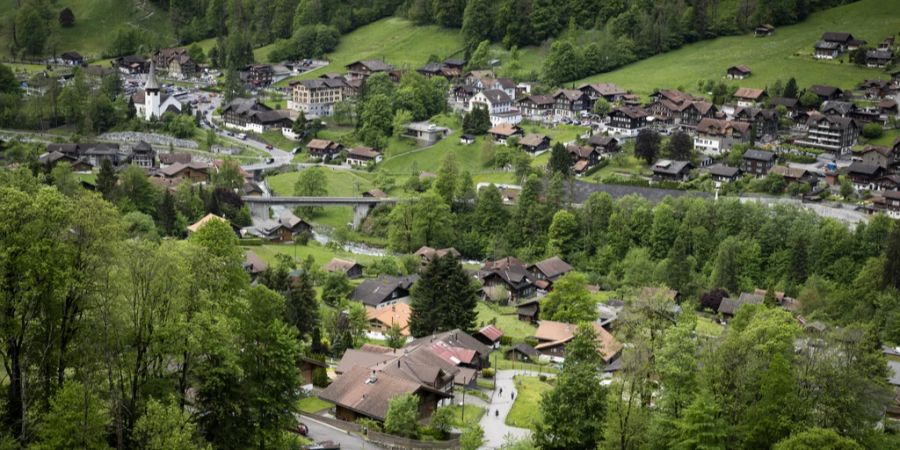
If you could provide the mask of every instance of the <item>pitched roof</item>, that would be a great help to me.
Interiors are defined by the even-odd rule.
[[[577,329],[577,325],[561,322],[541,320],[534,336],[538,339],[545,342],[535,347],[538,350],[565,344],[573,338]],[[597,336],[597,340],[599,344],[598,351],[606,362],[610,360],[622,349],[622,344],[611,334],[596,322],[590,322]]]
[[[572,266],[557,256],[552,257],[535,263],[528,269],[536,269],[545,275],[548,279],[555,279],[555,278],[570,272],[574,270]]]
[[[482,92],[482,95],[487,98],[488,101],[492,103],[507,103],[513,101],[506,92],[502,90],[496,89],[490,89]]]
[[[770,172],[777,175],[780,175],[785,178],[798,180],[808,175],[809,171],[802,168],[782,166],[773,166]]]
[[[865,163],[858,161],[853,161],[847,169],[848,173],[856,174],[869,175],[874,175],[878,173],[881,169],[880,165],[870,164]]]
[[[397,356],[391,348],[386,351],[371,351],[371,349],[348,349],[343,355],[334,371],[339,374],[347,373],[356,367],[372,368],[373,367],[395,359]]]
[[[653,172],[656,173],[671,175],[676,175],[682,173],[685,169],[689,169],[692,165],[690,161],[681,161],[664,159],[656,162],[653,167]]]
[[[415,393],[421,388],[420,384],[403,378],[382,373],[373,374],[368,368],[357,366],[345,373],[322,391],[319,397],[343,407],[377,420],[384,420],[387,413],[389,401],[396,396]]]
[[[546,95],[542,95],[538,94],[536,95],[532,95],[522,98],[518,103],[529,103],[527,102],[533,103],[536,105],[550,105],[554,104],[554,100],[552,96]]]
[[[601,134],[594,134],[587,143],[594,146],[607,147],[612,143],[618,144],[618,140],[616,138],[609,136],[605,136]]]
[[[387,327],[391,327],[396,324],[401,331],[402,336],[410,336],[409,328],[409,321],[411,314],[411,308],[408,304],[402,303],[397,303],[388,307],[369,311],[367,315],[370,321],[377,321],[383,324]]]
[[[741,169],[735,167],[731,167],[723,164],[716,164],[711,166],[706,169],[711,175],[716,176],[732,178],[738,175]]]
[[[325,265],[324,270],[328,272],[341,272],[345,273],[359,264],[355,260],[347,260],[335,257],[334,257]]]
[[[205,225],[211,221],[216,220],[229,224],[231,223],[226,219],[211,213],[208,214],[193,224],[192,224],[187,227],[187,231],[190,233],[196,232]]]
[[[743,87],[737,90],[734,95],[735,98],[744,99],[754,100],[758,100],[766,94],[764,89],[749,88]]]
[[[391,66],[380,60],[361,60],[350,63],[346,67],[348,68],[355,65],[359,64],[366,68],[370,71],[375,72],[392,70]]]
[[[438,333],[432,335],[419,338],[409,343],[407,347],[413,347],[436,342],[443,342],[452,347],[459,347],[471,350],[485,358],[490,354],[491,349],[467,333],[459,329],[455,329],[449,331]]]
[[[578,90],[566,89],[560,89],[552,96],[555,98],[562,96],[564,96],[567,100],[571,101],[575,101],[583,95],[584,95],[582,91]]]
[[[366,305],[374,307],[385,301],[389,300],[394,292],[399,289],[408,291],[414,283],[420,277],[416,274],[402,277],[398,277],[386,275],[382,275],[375,279],[370,279],[366,280],[354,289],[350,296],[351,299],[358,301]]]
[[[245,255],[244,266],[245,269],[254,274],[260,273],[266,270],[268,267],[267,263],[255,253],[252,251],[248,250],[243,254]]]
[[[373,159],[381,155],[379,152],[370,147],[365,147],[361,146],[359,147],[354,147],[347,151],[348,157],[357,157]]]
[[[321,150],[325,150],[331,147],[335,144],[333,141],[321,139],[311,139],[307,144],[307,149]]]
[[[529,133],[519,141],[519,145],[532,147],[536,147],[542,144],[543,142],[549,138],[545,135],[533,133]]]
[[[734,71],[748,74],[751,73],[751,69],[748,66],[744,65],[735,65],[737,66],[732,66],[727,69],[728,72]]]
[[[498,342],[503,335],[502,331],[496,327],[492,325],[488,325],[479,330],[478,334],[482,335],[488,339],[492,342]]]
[[[647,117],[649,114],[640,107],[632,106],[623,106],[615,109],[609,114],[612,114],[618,112],[623,114],[633,119],[638,119]]]
[[[741,158],[745,159],[764,161],[771,161],[775,159],[775,154],[772,152],[762,150],[750,149],[745,152]]]
[[[764,296],[753,293],[742,293],[738,299],[723,298],[718,309],[718,313],[729,315],[735,315],[739,308],[745,304],[763,304]]]
[[[770,99],[770,105],[775,106],[782,105],[789,109],[796,108],[799,102],[800,101],[794,98],[780,97],[774,97]]]
[[[521,129],[514,125],[507,123],[502,123],[496,126],[495,126],[488,130],[488,134],[497,135],[508,137],[521,133]]]
[[[821,38],[821,40],[831,42],[835,42],[846,43],[853,39],[852,34],[844,32],[829,32],[824,33]]]
[[[617,85],[613,83],[592,83],[588,84],[584,84],[578,87],[581,91],[587,88],[591,88],[597,92],[602,96],[609,96],[622,95],[626,93],[626,91]]]
[[[817,95],[823,97],[832,97],[838,95],[842,92],[840,88],[834,86],[822,85],[813,85],[808,89]]]
[[[508,350],[507,353],[515,351],[523,354],[531,358],[536,358],[540,356],[539,352],[535,348],[528,344],[524,343],[520,343]]]

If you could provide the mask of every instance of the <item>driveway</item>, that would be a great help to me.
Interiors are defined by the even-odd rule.
[[[513,405],[512,393],[517,393],[513,379],[515,375],[537,375],[536,373],[511,370],[501,370],[496,373],[496,387],[486,413],[481,420],[480,424],[484,431],[485,444],[481,448],[488,449],[498,449],[509,439],[517,440],[531,435],[531,431],[527,429],[509,426],[504,423]]]
[[[342,450],[363,450],[384,449],[382,447],[366,441],[360,437],[305,416],[298,419],[307,425],[309,431],[308,438],[316,442],[327,441],[332,441],[340,444]]]

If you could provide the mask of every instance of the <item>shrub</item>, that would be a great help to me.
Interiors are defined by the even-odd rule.
[[[263,244],[262,239],[256,238],[243,238],[239,240],[239,244],[243,246],[260,246]]]
[[[486,368],[482,370],[482,377],[487,379],[491,379],[493,378],[495,374],[495,370],[491,368]]]
[[[501,346],[507,346],[511,345],[513,341],[511,337],[509,336],[503,335],[505,336],[501,336],[500,341]]]
[[[869,123],[864,126],[862,132],[863,136],[869,139],[876,139],[882,136],[883,132],[883,129],[881,125],[876,123]]]
[[[317,367],[313,372],[312,379],[312,383],[314,386],[323,388],[329,386],[330,382],[325,369],[321,367]]]
[[[548,378],[547,375],[541,374],[539,376],[539,380],[542,382],[546,382]]]

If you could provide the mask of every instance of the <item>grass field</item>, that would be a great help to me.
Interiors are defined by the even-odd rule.
[[[721,335],[724,330],[723,326],[706,317],[698,316],[696,327],[696,333],[703,336],[710,337],[717,337]]]
[[[890,78],[883,70],[860,68],[846,62],[814,60],[811,56],[813,45],[825,31],[840,31],[852,33],[854,37],[864,39],[873,45],[900,30],[900,0],[863,0],[813,14],[802,23],[778,28],[772,37],[756,38],[752,34],[720,38],[697,43],[635,63],[611,72],[590,77],[581,81],[592,82],[612,82],[641,94],[651,93],[655,88],[680,88],[696,92],[698,80],[721,80],[729,66],[740,64],[748,65],[754,73],[748,79],[731,82],[742,86],[761,88],[770,86],[778,79],[786,80],[793,75],[801,87],[817,84],[835,85],[844,88],[851,88],[865,79]]]
[[[380,20],[342,36],[336,50],[325,57],[331,62],[328,66],[306,73],[298,78],[315,78],[324,73],[345,71],[344,66],[357,60],[372,59],[381,59],[401,69],[414,69],[425,64],[431,55],[444,59],[461,51],[463,47],[462,38],[458,30],[447,29],[436,26],[417,26],[407,20],[393,17]],[[265,50],[260,49],[255,53],[257,60],[266,61]],[[286,85],[289,81],[285,80],[278,85]]]
[[[336,257],[355,260],[364,265],[375,260],[377,258],[367,255],[353,254],[343,251],[337,251],[314,242],[311,242],[307,245],[297,245],[293,244],[275,245],[247,246],[243,249],[252,251],[269,264],[274,264],[276,255],[281,254],[288,255],[302,261],[312,254],[317,266],[323,266],[333,258]]]
[[[481,419],[485,413],[485,409],[477,406],[466,404],[463,409],[463,405],[453,405],[445,407],[449,408],[454,412],[453,421],[453,425],[460,429],[464,428],[470,425],[477,424]]]
[[[350,171],[325,168],[329,196],[343,196],[347,197],[358,196],[374,187],[368,175]],[[344,226],[352,220],[352,207],[332,207],[325,207],[314,217],[308,218],[313,222],[332,227]],[[280,195],[293,195],[295,182],[299,176],[299,172],[290,172],[292,173],[281,174],[267,178],[268,185],[276,193]]]
[[[526,337],[533,336],[536,328],[530,324],[517,320],[516,311],[514,307],[501,307],[487,304],[484,302],[479,302],[476,307],[476,311],[478,315],[477,322],[486,324],[496,319],[496,327],[503,331],[504,335],[509,336],[516,343],[523,342]]]
[[[515,381],[517,393],[513,406],[506,418],[505,422],[507,425],[530,429],[534,431],[537,423],[541,420],[540,413],[540,399],[542,394],[552,388],[548,383],[541,381],[535,377],[516,376]]]
[[[78,51],[91,60],[100,58],[102,52],[112,40],[117,30],[127,27],[137,27],[149,34],[162,46],[174,44],[174,38],[167,15],[151,2],[139,0],[68,0],[63,5],[60,1],[50,7],[54,13],[52,42],[57,42],[56,54],[68,51]],[[0,0],[0,23],[9,24],[15,16],[17,0]],[[71,8],[76,18],[74,26],[70,28],[60,28],[56,23],[56,14],[64,6]],[[5,30],[0,35],[0,48],[3,56],[9,56],[9,33]]]
[[[297,406],[300,411],[311,414],[314,414],[334,406],[333,404],[320,399],[317,397],[305,397],[297,402]]]

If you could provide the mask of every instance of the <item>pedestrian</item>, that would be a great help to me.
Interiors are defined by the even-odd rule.
[[[511,393],[511,399],[514,400],[515,398],[515,393],[513,393],[515,392]]]
[[[499,410],[495,410],[495,417],[499,417]]]
[[[499,395],[502,396],[503,390],[501,387],[499,390]]]

